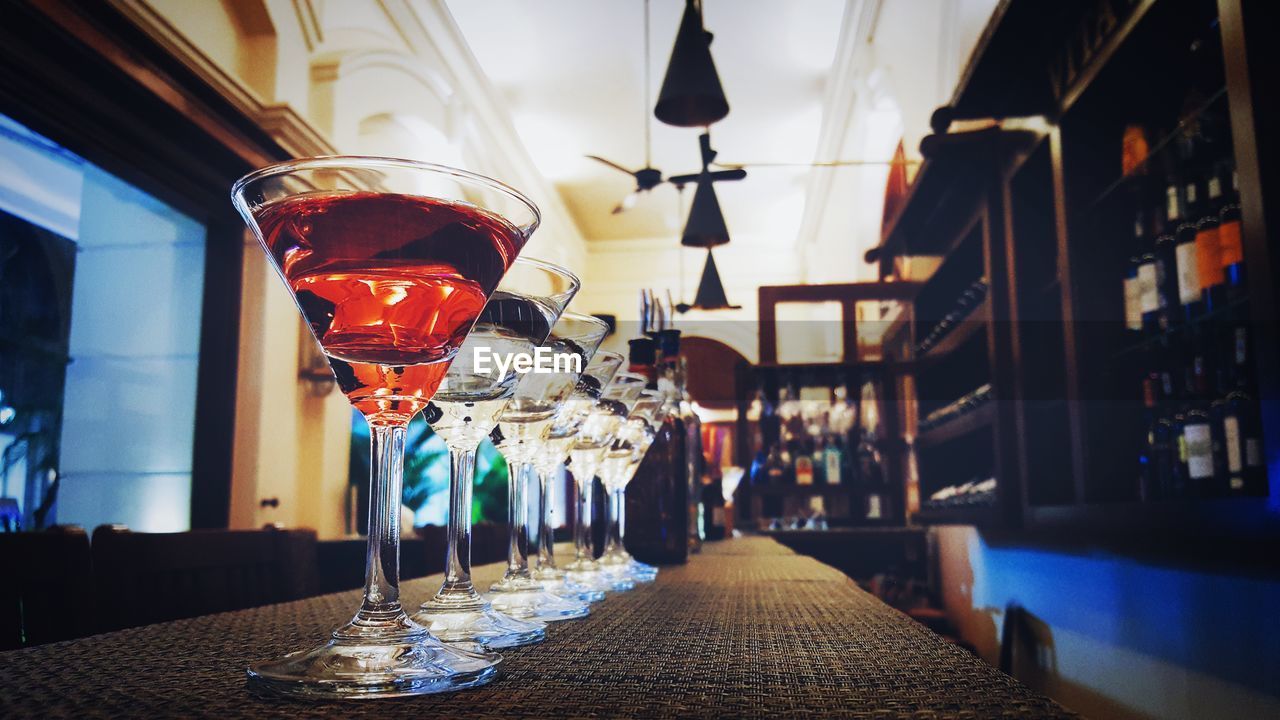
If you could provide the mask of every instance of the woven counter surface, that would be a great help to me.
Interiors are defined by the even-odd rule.
[[[359,592],[332,594],[302,601],[127,630],[0,655],[0,717],[218,717],[476,718],[597,717],[676,718],[705,717],[1003,718],[1071,717],[1070,713],[938,637],[866,593],[841,573],[763,537],[709,544],[685,566],[664,568],[657,582],[597,603],[585,620],[555,624],[544,644],[504,652],[504,674],[489,686],[453,694],[385,700],[324,703],[260,699],[245,690],[244,669],[249,662],[312,645],[351,615],[359,601]],[[413,606],[438,589],[440,576],[406,582],[401,595]],[[501,574],[501,566],[489,565],[475,571],[481,588]]]

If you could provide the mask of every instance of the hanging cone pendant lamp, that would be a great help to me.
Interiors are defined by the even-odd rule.
[[[728,243],[730,239],[726,224],[714,188],[713,182],[707,173],[703,172],[698,179],[689,215],[681,239],[682,245],[690,247],[702,247],[709,248]]]
[[[692,309],[712,310],[725,309],[738,309],[742,306],[729,304],[714,259],[712,252],[709,247],[706,264],[705,264]]]
[[[703,28],[700,4],[694,0],[686,0],[686,6],[654,112],[655,117],[666,124],[682,127],[705,127],[725,117],[730,110],[710,52],[711,34]]]

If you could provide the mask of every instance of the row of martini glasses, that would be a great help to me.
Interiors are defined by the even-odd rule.
[[[601,319],[566,311],[581,284],[571,272],[549,263],[517,257],[540,222],[537,207],[520,193],[494,180],[451,168],[389,158],[327,157],[281,163],[258,170],[234,184],[233,201],[271,260],[330,362],[340,387],[371,427],[370,523],[364,599],[357,614],[321,645],[249,667],[249,684],[259,691],[295,696],[362,698],[432,693],[477,686],[495,679],[501,656],[494,651],[543,641],[549,623],[586,617],[592,603],[655,578],[657,570],[632,559],[623,548],[623,493],[660,426],[666,405],[642,376],[620,371],[622,356],[598,350],[610,328]],[[410,616],[399,599],[399,521],[406,426],[419,411],[446,443],[451,463],[446,572],[442,587]],[[509,463],[509,547],[506,574],[482,595],[471,579],[471,510],[476,450],[488,437]],[[578,500],[574,561],[558,568],[553,546],[553,484],[567,461],[573,470]],[[597,476],[609,493],[606,552],[595,560],[591,542],[592,484]],[[530,518],[531,493],[539,495],[536,517]]]

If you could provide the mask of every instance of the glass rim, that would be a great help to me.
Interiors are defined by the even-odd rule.
[[[533,257],[517,256],[512,263],[513,268],[517,264],[535,267],[548,272],[564,276],[569,280],[571,287],[563,291],[552,293],[552,296],[557,298],[567,295],[571,298],[582,288],[582,281],[578,275],[566,267],[548,261]],[[568,313],[562,313],[561,317]],[[501,280],[498,286],[501,287]]]
[[[635,381],[647,383],[648,379],[645,376],[627,371],[619,371],[614,377],[610,384],[617,382],[620,380]]]
[[[611,361],[615,359],[620,363],[625,361],[625,357],[620,353],[613,351],[605,350],[601,349],[596,352],[592,359],[592,363],[604,360],[609,360]]]
[[[232,202],[240,209],[243,192],[250,184],[271,177],[308,169],[337,169],[355,167],[387,167],[428,171],[450,176],[476,184],[491,187],[524,205],[532,215],[532,221],[527,224],[512,223],[528,237],[540,226],[542,217],[540,209],[528,196],[508,184],[490,177],[456,167],[422,161],[384,156],[362,155],[321,155],[276,162],[256,169],[242,176],[231,185]]]
[[[571,311],[565,311],[556,322],[557,326],[560,321],[567,319],[593,326],[597,329],[603,329],[606,336],[608,332],[608,323],[593,315]],[[580,337],[589,333],[584,331],[571,334],[567,337]],[[551,333],[555,333],[554,325]]]

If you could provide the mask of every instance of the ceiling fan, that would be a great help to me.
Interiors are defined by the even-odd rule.
[[[648,111],[650,102],[650,17],[648,0],[646,0],[644,12],[644,96],[645,166],[637,170],[631,170],[611,160],[595,155],[588,154],[585,157],[632,176],[636,183],[635,189],[621,200],[612,210],[612,214],[618,214],[634,207],[642,194],[651,190],[664,182],[662,171],[652,167],[651,150],[651,122]]]
[[[596,155],[586,155],[586,157],[633,176],[636,182],[636,188],[619,202],[612,210],[612,214],[618,214],[634,207],[641,194],[650,191],[665,181],[661,171],[652,167],[649,159],[650,153],[648,147],[648,131],[646,127],[646,166],[638,170],[630,170],[612,161]]]

